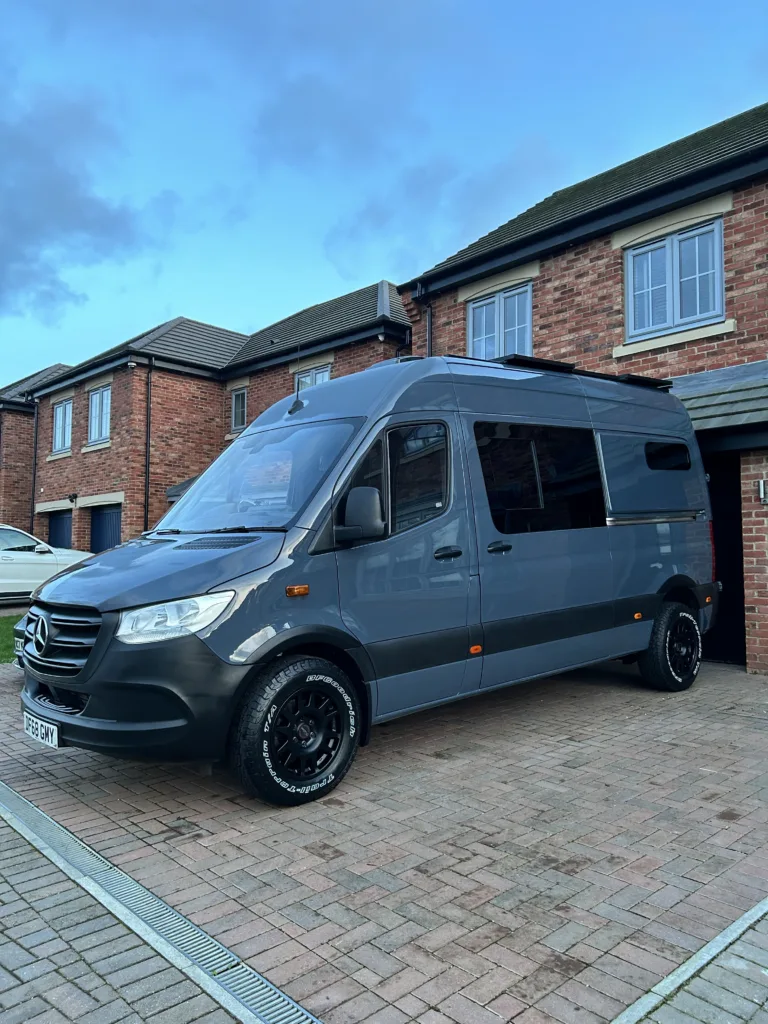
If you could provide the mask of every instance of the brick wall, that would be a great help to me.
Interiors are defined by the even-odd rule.
[[[166,489],[202,472],[225,447],[224,436],[229,427],[230,413],[224,385],[218,381],[155,370],[153,374],[150,458],[150,498],[149,521],[150,528],[168,509]],[[144,467],[142,462],[140,480],[142,491],[141,504],[143,516]],[[145,448],[145,441],[142,435],[141,445],[142,459]]]
[[[110,447],[83,451],[88,442],[88,392],[85,384],[77,386],[73,397],[71,455],[62,458],[52,457],[53,440],[53,407],[60,398],[55,394],[41,398],[39,406],[38,460],[35,502],[63,501],[71,494],[77,494],[79,498],[105,493],[124,492],[122,527],[124,538],[139,533],[143,525],[144,407],[146,372],[142,367],[132,369],[122,368],[115,370],[112,381]],[[73,512],[72,546],[87,551],[90,545],[90,509],[74,507]],[[47,515],[36,515],[36,531],[45,539],[48,534]]]
[[[277,401],[292,393],[295,386],[294,376],[290,371],[288,363],[268,368],[251,374],[247,397],[247,420],[249,424],[259,415]],[[333,354],[331,377],[335,378],[359,371],[377,362],[393,357],[399,342],[392,340],[379,341],[378,338],[338,349]],[[228,428],[231,421],[231,399],[229,393],[225,399],[224,417]]]
[[[28,530],[30,525],[30,520],[34,434],[34,418],[33,414],[17,411],[5,410],[0,412],[0,522]]]
[[[723,215],[726,318],[736,319],[736,332],[613,359],[612,351],[624,342],[623,250],[612,248],[610,235],[563,251],[541,261],[540,273],[533,282],[533,351],[536,356],[575,362],[583,368],[605,372],[627,372],[661,376],[678,375],[766,358],[768,332],[768,181],[733,193],[733,209]],[[467,354],[466,304],[458,302],[456,290],[433,299],[433,354]],[[413,354],[426,353],[426,314],[405,294],[404,301],[413,323]]]
[[[757,452],[743,453],[741,459],[742,506],[742,524],[744,552],[745,604],[747,639],[747,669],[751,672],[768,673],[768,506],[761,504],[758,499],[758,480],[768,479],[768,452]]]

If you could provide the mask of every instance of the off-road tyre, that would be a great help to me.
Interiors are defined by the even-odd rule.
[[[638,661],[641,676],[649,686],[661,691],[676,692],[688,689],[694,682],[700,669],[702,657],[702,638],[697,618],[694,612],[684,604],[675,602],[664,602],[661,607],[653,626],[648,648],[639,654]]]
[[[241,705],[232,736],[232,762],[243,787],[248,794],[277,805],[292,806],[303,804],[326,795],[338,785],[349,770],[358,748],[362,722],[358,696],[348,676],[335,664],[319,657],[298,655],[280,658],[255,681]]]

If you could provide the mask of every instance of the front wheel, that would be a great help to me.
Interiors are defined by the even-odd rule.
[[[238,775],[245,790],[274,804],[289,806],[305,803],[327,794],[343,779],[350,767],[359,745],[360,707],[356,692],[345,673],[329,661],[317,657],[295,656],[280,660],[258,679],[244,701],[233,737],[233,756]]]
[[[699,672],[702,656],[702,640],[697,618],[689,608],[681,603],[670,602],[663,604],[653,626],[648,649],[639,655],[638,661],[641,674],[645,681],[655,689],[673,692],[685,690],[693,684]]]

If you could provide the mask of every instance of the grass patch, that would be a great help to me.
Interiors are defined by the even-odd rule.
[[[0,617],[0,664],[6,663],[10,663],[14,660],[13,647],[13,626],[23,617],[19,614],[15,614],[10,616],[4,616]]]

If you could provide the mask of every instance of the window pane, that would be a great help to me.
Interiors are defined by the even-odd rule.
[[[109,438],[110,432],[111,389],[111,388],[107,388],[102,392],[101,409],[101,436],[103,440]]]
[[[504,423],[475,423],[475,434],[493,522],[501,534],[587,528],[605,526],[605,508],[594,437],[590,429],[543,427]]]
[[[715,231],[710,231],[705,233],[698,235],[698,253],[699,273],[706,273],[714,270]]]
[[[299,391],[300,391],[307,387],[311,386],[312,380],[311,371],[308,371],[297,374],[298,387]]]
[[[314,375],[316,385],[330,380],[330,367],[322,367],[315,370]]]
[[[649,298],[649,291],[636,292],[634,296],[634,330],[639,331],[646,330],[649,326],[650,321]]]
[[[525,290],[512,295],[504,296],[504,354],[527,354],[529,347],[528,339],[529,335],[529,292]]]
[[[697,274],[697,241],[696,237],[692,237],[681,240],[679,245],[680,273],[681,279],[691,278]]]
[[[527,522],[527,516],[515,516],[517,512],[541,508],[541,497],[533,441],[517,436],[518,428],[514,424],[478,422],[473,426],[491,514],[496,529],[503,533],[521,532],[515,528],[522,520]]]
[[[714,272],[701,275],[698,280],[698,296],[699,314],[704,314],[714,312],[716,308],[715,295],[715,277]]]
[[[395,429],[388,434],[390,468],[392,520],[392,532],[397,533],[434,518],[442,513],[447,503],[447,432],[444,424],[423,424]]]
[[[650,287],[650,252],[645,252],[633,258],[634,268],[634,284],[635,292],[644,291]]]
[[[666,285],[662,287],[651,289],[651,321],[653,326],[658,326],[666,323],[667,319]]]
[[[698,298],[697,279],[693,277],[686,280],[682,280],[680,286],[680,302],[681,318],[696,316],[698,312]]]
[[[71,448],[71,442],[72,410],[72,401],[68,401],[64,403],[65,415],[64,438],[64,444],[65,448]]]
[[[666,287],[666,278],[667,256],[666,247],[654,249],[650,253],[650,286],[654,288],[657,287]]]
[[[651,470],[660,471],[685,471],[691,469],[690,451],[684,443],[647,442],[645,446],[645,454],[647,465]]]
[[[88,439],[91,441],[97,438],[99,433],[99,406],[100,394],[97,390],[89,393],[89,430]]]
[[[35,547],[35,542],[25,535],[18,531],[5,528],[0,529],[0,551],[33,551]]]
[[[234,391],[232,397],[232,429],[239,430],[244,428],[246,424],[246,394],[245,390]]]
[[[477,358],[488,359],[496,358],[496,303],[494,299],[493,301],[473,306],[471,312],[471,345],[472,355]]]

